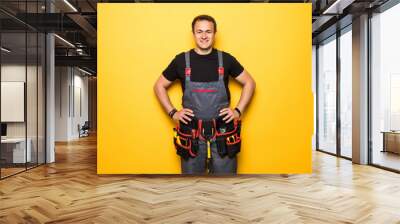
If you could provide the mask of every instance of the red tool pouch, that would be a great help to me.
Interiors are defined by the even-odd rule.
[[[190,157],[191,157],[193,158],[197,156],[198,148],[198,141],[196,137],[197,134],[195,130],[188,127],[183,126],[182,124],[178,124],[176,128],[172,129],[174,130],[174,144],[176,149],[176,153],[184,159],[186,160]]]
[[[237,153],[241,152],[240,151],[241,143],[240,133],[241,127],[241,121],[239,120],[234,120],[234,121],[227,124],[222,120],[217,120],[216,137],[217,135],[217,146],[218,152],[221,157],[223,157],[227,155],[231,158],[235,157]]]

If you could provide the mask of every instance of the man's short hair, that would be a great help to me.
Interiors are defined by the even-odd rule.
[[[192,32],[194,32],[194,28],[195,24],[197,21],[201,21],[205,20],[213,23],[214,25],[214,32],[218,31],[217,30],[217,26],[216,22],[214,18],[208,15],[201,15],[197,16],[193,19],[192,24]]]

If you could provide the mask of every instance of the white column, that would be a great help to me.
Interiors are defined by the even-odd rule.
[[[55,65],[55,57],[54,50],[55,46],[54,41],[54,35],[50,33],[46,37],[46,50],[47,48],[46,55],[47,64],[46,71],[46,101],[47,105],[46,112],[46,147],[47,145],[46,152],[46,163],[51,163],[55,161],[55,148],[54,144],[55,126],[55,69],[54,71]]]
[[[46,35],[46,163],[50,163],[55,162],[55,147],[54,143],[55,127],[55,45],[54,34],[50,33]],[[48,0],[46,6],[48,12],[53,12],[54,8],[53,4]]]
[[[353,75],[352,84],[352,93],[353,97],[352,102],[352,159],[354,163],[361,164],[368,164],[368,15],[364,14],[359,17],[353,19],[352,28],[352,53],[353,51],[352,60],[353,65],[352,70]]]

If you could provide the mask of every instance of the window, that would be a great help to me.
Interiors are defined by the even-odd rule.
[[[352,158],[352,37],[351,26],[344,29],[340,37],[340,123],[340,144],[341,142],[340,152],[341,156]]]
[[[317,61],[318,65],[318,149],[332,153],[336,153],[336,36],[333,36],[318,46],[318,59]]]
[[[371,158],[373,164],[397,170],[400,170],[400,111],[400,65],[399,61],[400,55],[400,34],[398,31],[398,23],[400,20],[400,5],[397,5],[379,14],[374,14],[371,20],[371,103],[371,133],[372,147]]]

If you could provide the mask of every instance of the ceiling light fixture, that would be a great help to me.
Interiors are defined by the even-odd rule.
[[[89,75],[92,76],[93,74],[89,72],[78,67],[78,71],[79,70],[84,73]]]
[[[342,14],[344,9],[353,3],[356,0],[336,0],[335,2],[326,9],[324,11],[322,14]]]
[[[65,39],[60,36],[56,34],[53,35],[68,45],[74,48],[75,48],[75,45],[74,45]]]
[[[1,51],[3,51],[7,53],[10,53],[12,51],[6,48],[2,47],[1,46]]]
[[[69,0],[64,0],[64,1],[74,12],[78,12],[78,10],[69,2],[67,1]]]

